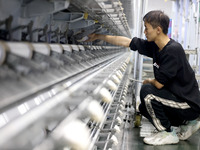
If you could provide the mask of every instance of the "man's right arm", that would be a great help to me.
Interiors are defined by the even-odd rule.
[[[120,46],[129,47],[130,43],[132,39],[122,36],[114,36],[110,35],[96,34],[90,34],[88,37],[90,38],[86,41],[91,41],[98,40],[96,39],[102,40],[111,44]]]
[[[159,82],[155,79],[147,79],[143,81],[143,84],[145,84],[149,83],[153,85],[158,89],[160,89],[164,87],[164,85]]]

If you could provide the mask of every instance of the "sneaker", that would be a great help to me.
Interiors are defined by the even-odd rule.
[[[174,130],[171,132],[162,131],[157,133],[156,133],[151,136],[145,137],[143,141],[147,144],[152,145],[162,145],[171,144],[175,144],[179,142],[179,139],[175,131]]]
[[[152,131],[147,135],[142,137],[145,137],[145,140],[149,141],[150,140],[153,138],[155,137],[153,136],[156,136],[158,132],[158,130],[156,129]],[[146,132],[147,132],[147,131],[146,130]]]
[[[180,140],[186,140],[200,128],[200,121],[194,120],[192,121],[188,121],[190,122],[186,125],[181,125],[180,128],[180,132],[177,133],[178,136]]]

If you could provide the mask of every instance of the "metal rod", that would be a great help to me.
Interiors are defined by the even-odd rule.
[[[136,82],[143,83],[143,82],[144,81],[135,79],[131,78],[128,78],[131,80]]]

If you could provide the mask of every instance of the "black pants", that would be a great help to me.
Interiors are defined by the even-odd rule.
[[[158,89],[152,85],[150,84],[146,84],[142,86],[140,93],[141,104],[139,105],[139,109],[140,113],[144,116],[155,126],[158,131],[162,131],[166,130],[166,131],[170,130],[171,125],[172,126],[179,126],[183,124],[184,124],[184,122],[198,118],[199,114],[192,109],[186,102],[181,101],[181,100],[176,98],[173,94],[164,88],[160,89]]]

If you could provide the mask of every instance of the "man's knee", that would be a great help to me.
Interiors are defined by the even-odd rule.
[[[152,94],[153,92],[153,88],[155,88],[153,85],[149,84],[145,84],[141,87],[140,94],[140,98],[143,99],[149,94]]]

